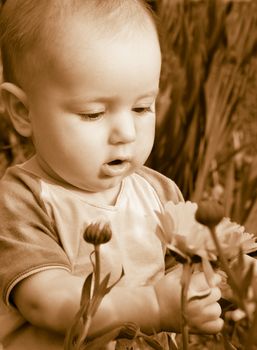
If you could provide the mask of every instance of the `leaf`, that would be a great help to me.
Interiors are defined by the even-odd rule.
[[[225,350],[237,350],[237,348],[228,340],[226,336],[223,336],[223,338],[224,346]]]
[[[106,294],[110,292],[110,291],[114,286],[118,284],[118,283],[125,274],[125,272],[123,267],[122,265],[122,269],[120,277],[110,286],[106,289]]]
[[[73,348],[74,344],[81,341],[81,336],[85,336],[85,327],[86,322],[88,328],[88,322],[90,322],[89,318],[90,314],[90,308],[91,304],[90,295],[93,273],[92,273],[87,276],[87,277],[83,285],[80,303],[80,308],[74,318],[73,323],[69,330],[66,332],[65,341],[65,349],[69,350]]]
[[[168,335],[168,342],[169,350],[178,350],[178,348],[175,342],[172,338],[172,336]]]
[[[140,329],[137,324],[136,324],[133,322],[126,322],[126,323],[122,325],[118,338],[123,339],[134,339],[140,331]]]
[[[92,283],[93,273],[90,273],[87,277],[83,285],[81,297],[81,300],[80,305],[84,304],[88,302],[90,298]]]
[[[91,341],[87,342],[81,349],[82,350],[97,350],[101,349],[109,343],[109,342],[118,338],[134,339],[134,338],[139,330],[139,328],[136,324],[132,323],[125,323],[124,325],[116,327],[108,331],[104,334],[100,336],[97,337]]]
[[[93,340],[88,342],[82,346],[80,350],[97,350],[101,349],[111,341],[117,338],[119,334],[122,327],[115,327],[115,328],[98,337]]]
[[[140,333],[140,338],[142,339],[150,346],[154,349],[157,350],[163,350],[163,348],[158,341],[157,341],[149,336],[145,335],[144,335]]]
[[[110,277],[110,273],[106,275],[95,292],[91,299],[90,298],[93,273],[89,274],[86,279],[83,286],[82,291],[81,302],[81,306],[74,319],[73,325],[67,333],[66,336],[65,349],[69,350],[72,349],[74,340],[76,336],[76,343],[81,344],[87,336],[87,332],[92,318],[95,314],[103,298],[111,289],[115,284],[117,284],[124,274],[124,270],[122,268],[121,276],[111,287],[107,287]],[[85,328],[82,327],[82,317],[83,319]]]
[[[244,292],[244,295],[247,299],[247,293],[248,295],[249,288],[252,284],[253,283],[254,271],[254,263],[253,261],[250,265],[250,266],[245,274],[245,276],[243,278],[242,284],[242,288]]]
[[[100,284],[92,298],[88,312],[91,316],[92,317],[94,316],[103,298],[109,291],[107,287],[110,277],[110,273],[108,273]]]
[[[68,330],[66,333],[64,343],[64,350],[72,350],[77,342],[78,339],[83,327],[82,322],[80,317],[76,317],[72,325]]]
[[[254,271],[254,261],[250,263],[249,267],[246,267],[246,265],[244,259],[244,255],[242,249],[240,249],[238,257],[236,261],[232,265],[231,269],[234,273],[235,277],[238,282],[238,285],[240,285],[240,296],[239,294],[240,299],[247,299],[248,293],[250,288],[253,281]],[[228,283],[230,283],[230,281],[228,278]]]

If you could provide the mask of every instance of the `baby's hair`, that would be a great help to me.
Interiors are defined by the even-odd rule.
[[[155,26],[155,17],[146,1],[142,0],[7,0],[2,6],[0,17],[0,27],[1,53],[3,68],[3,79],[22,87],[22,82],[28,75],[28,70],[41,64],[35,57],[35,52],[40,51],[41,58],[46,60],[45,54],[49,45],[58,45],[58,29],[63,26],[62,19],[79,12],[96,21],[96,31],[105,31],[117,29],[117,35],[122,27],[132,30],[135,28],[135,24],[143,26],[147,16]],[[99,20],[104,20],[101,27]]]

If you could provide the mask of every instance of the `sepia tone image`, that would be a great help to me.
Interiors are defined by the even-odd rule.
[[[257,350],[257,6],[257,0],[1,0],[0,11],[1,71],[0,124],[0,350]]]

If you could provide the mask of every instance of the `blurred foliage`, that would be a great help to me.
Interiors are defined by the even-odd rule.
[[[154,149],[148,163],[152,167],[174,180],[183,192],[185,198],[197,201],[206,197],[213,197],[223,202],[228,216],[242,224],[248,224],[252,231],[257,233],[256,223],[252,221],[256,201],[257,177],[256,163],[257,159],[257,121],[256,117],[257,109],[256,91],[257,85],[257,4],[256,0],[236,1],[214,0],[156,0],[158,14],[160,21],[161,40],[163,55],[163,64],[159,99],[157,107],[158,115],[156,138]]]

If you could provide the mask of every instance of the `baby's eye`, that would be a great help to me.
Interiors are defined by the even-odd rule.
[[[152,108],[150,107],[152,106],[147,106],[149,107],[137,107],[133,108],[133,111],[139,114],[142,114],[152,112],[152,113],[154,112]]]
[[[79,115],[81,118],[81,119],[85,120],[94,121],[100,119],[104,114],[104,112],[99,112],[95,113],[79,113]]]

